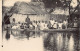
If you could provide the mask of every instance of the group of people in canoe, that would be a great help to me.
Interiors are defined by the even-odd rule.
[[[13,23],[9,24],[11,23],[9,21],[5,21],[6,24],[9,25],[10,24],[12,29],[24,29],[28,28],[29,29],[34,29],[32,30],[36,29],[40,30],[49,29],[67,29],[68,27],[80,27],[80,26],[78,26],[78,22],[77,24],[78,20],[75,16],[74,22],[73,22],[69,24],[67,19],[61,20],[57,21],[59,20],[54,20],[52,17],[50,20],[46,21],[42,20],[43,21],[35,21],[37,20],[31,21],[29,17],[28,16],[25,20],[25,23],[18,22],[17,24],[14,22],[18,21],[14,19],[16,18],[13,18]],[[7,26],[9,27],[11,27],[9,26]],[[6,19],[6,18],[5,17],[5,19]],[[69,26],[69,25],[70,25],[71,26]],[[6,26],[5,25],[5,27],[6,27]]]
[[[26,29],[26,28],[34,30],[38,30],[51,29],[67,29],[68,21],[66,20],[62,21],[62,20],[59,22],[55,21],[57,20],[51,19],[48,21],[30,21],[30,18],[28,16],[25,21],[25,23],[22,23],[18,22],[18,24],[13,24],[12,29]],[[15,22],[15,21],[14,20],[14,22]]]

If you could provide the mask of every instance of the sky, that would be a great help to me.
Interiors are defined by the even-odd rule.
[[[3,6],[8,6],[6,7],[13,6],[15,2],[20,1],[30,2],[32,0],[3,0]]]
[[[13,6],[15,2],[20,1],[30,2],[32,0],[3,0],[3,6],[8,6],[6,7]],[[70,5],[74,8],[76,7],[78,3],[77,0],[72,0]]]

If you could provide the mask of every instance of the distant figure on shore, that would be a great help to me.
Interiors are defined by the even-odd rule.
[[[44,29],[48,29],[48,25],[46,20],[45,22],[44,27]]]
[[[50,20],[51,26],[52,28],[55,22],[53,18],[51,19]]]
[[[28,15],[25,21],[28,25],[31,24],[30,17],[29,19]]]
[[[37,26],[37,21],[35,21],[32,23],[36,31],[38,29]]]
[[[20,29],[21,23],[19,21],[17,25],[18,27],[18,29]]]
[[[38,21],[37,23],[37,27],[39,31],[40,29],[40,23],[42,22]]]
[[[33,29],[33,27],[32,23],[30,24],[29,25],[29,29]]]
[[[31,19],[27,16],[26,21],[25,19],[26,24],[26,28],[30,28],[28,27],[33,23],[29,20]]]
[[[68,23],[68,21],[66,20],[63,21],[64,29],[67,29]]]
[[[78,27],[77,20],[78,22],[77,17],[75,17],[74,22],[74,26],[72,27]]]
[[[58,29],[62,29],[62,24],[63,24],[60,20],[60,23],[58,23]]]
[[[44,30],[45,23],[43,22],[45,21],[42,21],[40,26],[40,30]]]
[[[53,27],[55,29],[59,28],[58,27],[58,22],[55,20]]]
[[[11,16],[7,15],[7,12],[4,17],[4,20],[5,24],[10,24],[10,22],[9,17]]]
[[[22,29],[24,29],[24,24],[22,23],[20,27]]]
[[[15,24],[15,20],[16,21],[14,17],[13,19],[12,26],[16,25]]]
[[[7,12],[4,17],[4,22],[5,26],[4,24],[5,28],[9,27],[10,22],[9,17],[11,16],[7,15]]]
[[[35,21],[36,20],[32,21],[33,28],[35,29],[35,23],[36,25]]]
[[[49,20],[48,27],[50,30],[51,28],[51,24]]]

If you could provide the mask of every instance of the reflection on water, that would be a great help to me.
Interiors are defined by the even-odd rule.
[[[69,47],[69,51],[74,51],[74,40],[72,34],[70,37],[69,44],[68,49]]]
[[[8,30],[7,30],[5,38],[8,40],[10,38],[10,34]]]
[[[42,51],[80,51],[78,49],[79,48],[79,38],[78,38],[79,36],[78,36],[78,33],[71,33],[71,32],[20,32],[20,31],[12,31],[11,34],[9,34],[8,33],[6,34],[6,40],[7,38],[10,38],[11,41],[11,38],[10,35],[12,35],[14,38],[13,39],[16,39],[20,41],[23,39],[23,41],[27,41],[28,42],[28,41],[31,41],[32,39],[40,39],[36,41],[37,42],[40,41],[40,44],[39,45],[41,45],[42,48],[44,49]],[[26,38],[27,40],[24,39]],[[40,50],[38,49],[38,50]],[[28,40],[28,41],[27,40]],[[25,42],[26,43],[26,42]],[[33,42],[32,42],[33,43]],[[35,45],[36,45],[36,44]]]

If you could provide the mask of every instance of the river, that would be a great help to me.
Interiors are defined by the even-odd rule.
[[[13,31],[8,34],[7,33],[5,30],[3,33],[3,51],[13,51],[11,50],[16,51],[80,51],[79,48],[80,50],[80,46],[78,45],[80,45],[79,41],[80,43],[79,37],[79,33],[75,32],[27,32]]]

